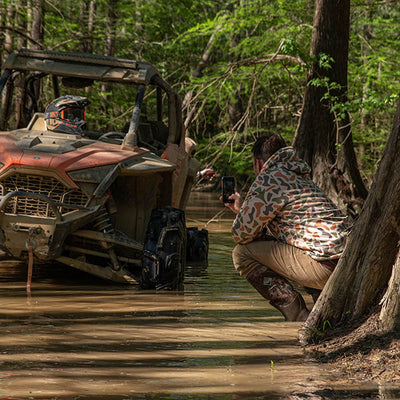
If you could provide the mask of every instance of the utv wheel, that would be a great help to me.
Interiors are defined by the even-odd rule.
[[[159,290],[164,289],[177,290],[182,288],[186,261],[186,235],[185,216],[183,211],[171,207],[167,207],[162,209],[153,209],[149,223],[145,239],[142,263],[141,286],[144,289],[154,289]]]
[[[200,230],[196,227],[187,228],[187,251],[186,253],[187,257],[187,261],[191,261],[198,262],[207,263],[209,246],[208,232],[205,228]]]

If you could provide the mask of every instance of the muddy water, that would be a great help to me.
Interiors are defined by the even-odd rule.
[[[293,393],[308,394],[314,399],[398,398],[382,396],[383,390],[367,383],[337,382],[333,385],[332,374],[328,368],[306,360],[296,340],[299,323],[287,323],[234,271],[230,256],[233,245],[229,232],[232,216],[229,210],[224,211],[215,195],[194,193],[187,211],[188,226],[208,227],[209,232],[210,250],[208,267],[192,265],[187,268],[184,291],[178,293],[142,291],[135,287],[112,286],[93,280],[72,275],[65,281],[56,276],[51,279],[37,279],[33,281],[31,297],[27,297],[23,279],[0,283],[0,399],[260,399],[299,398]]]

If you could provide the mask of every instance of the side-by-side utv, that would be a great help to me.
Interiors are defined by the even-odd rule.
[[[178,288],[182,285],[186,246],[186,231],[184,210],[199,163],[193,158],[194,142],[185,137],[180,101],[176,93],[161,77],[155,67],[146,62],[78,53],[22,49],[10,55],[4,64],[0,82],[2,105],[0,113],[0,248],[11,257],[37,263],[61,263],[68,268],[73,267],[115,282],[138,283],[144,288]],[[98,127],[102,120],[108,131],[86,129],[83,133],[60,133],[47,129],[43,111],[49,101],[70,93],[86,96],[101,110],[94,118]],[[115,109],[128,102],[130,107],[115,114]],[[117,99],[119,94],[123,101]]]

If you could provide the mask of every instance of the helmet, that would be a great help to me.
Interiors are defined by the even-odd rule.
[[[90,102],[86,97],[82,97],[70,95],[66,95],[58,98],[48,105],[45,110],[44,117],[47,129],[51,131],[75,134],[80,134],[86,129],[85,114],[84,107]]]

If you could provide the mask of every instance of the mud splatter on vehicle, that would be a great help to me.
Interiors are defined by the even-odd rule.
[[[29,260],[29,264],[55,262],[79,269],[114,282],[138,283],[147,288],[164,289],[178,289],[182,284],[186,254],[186,232],[184,210],[199,163],[193,156],[195,143],[186,137],[179,98],[170,85],[162,79],[156,68],[150,63],[96,55],[38,50],[22,49],[7,58],[0,81],[0,91],[3,95],[3,106],[0,116],[0,247],[12,258]],[[41,97],[43,93],[52,93],[54,99],[65,93],[89,95],[102,85],[107,85],[108,92],[114,83],[127,89],[117,89],[132,101],[121,119],[125,128],[104,132],[86,130],[76,134],[51,131],[46,128]],[[107,121],[108,127],[114,120],[106,113],[100,117]],[[105,101],[115,102],[114,96],[103,96]],[[17,86],[20,91],[17,97],[14,92]],[[18,129],[9,130],[13,123]]]

